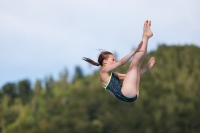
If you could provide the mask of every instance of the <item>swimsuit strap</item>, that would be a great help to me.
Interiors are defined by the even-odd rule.
[[[105,88],[105,91],[110,82],[113,72],[111,72],[110,77],[106,86],[103,86],[104,90]]]

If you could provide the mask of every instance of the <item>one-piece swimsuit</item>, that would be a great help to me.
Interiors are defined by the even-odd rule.
[[[123,82],[120,80],[119,79],[117,75],[115,73],[111,72],[109,81],[108,82],[107,86],[104,87],[105,90],[108,90],[112,92],[115,96],[117,98],[123,101],[128,102],[133,102],[137,99],[137,95],[131,98],[129,98],[123,95],[121,91],[122,86]]]

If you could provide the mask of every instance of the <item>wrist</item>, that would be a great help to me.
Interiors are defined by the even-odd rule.
[[[135,48],[132,52],[132,56],[133,55],[136,53],[136,49]]]

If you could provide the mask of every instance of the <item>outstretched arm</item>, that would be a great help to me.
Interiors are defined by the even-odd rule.
[[[124,57],[119,61],[114,64],[108,66],[104,68],[104,71],[108,72],[112,71],[117,68],[123,65],[128,62],[128,61],[135,53],[140,51],[141,46],[142,48],[142,43],[144,42],[141,41],[135,50],[134,50]]]
[[[141,41],[137,47],[137,48],[127,55],[120,60],[119,63],[120,61],[122,65],[128,62],[128,61],[135,53],[140,51],[140,49],[142,46],[143,42]]]
[[[155,58],[153,57],[152,56],[146,66],[142,69],[140,71],[140,75],[144,74],[146,72],[153,67],[153,66],[155,62]],[[121,81],[123,81],[126,75],[127,74],[123,74],[116,72],[115,73]]]

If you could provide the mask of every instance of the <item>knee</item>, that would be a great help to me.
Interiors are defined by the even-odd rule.
[[[135,88],[122,88],[121,91],[123,95],[129,98],[131,98],[137,95],[138,93],[137,94],[137,89]]]
[[[140,64],[139,61],[132,61],[130,65],[131,69],[135,69],[133,68],[137,69],[138,68]]]

